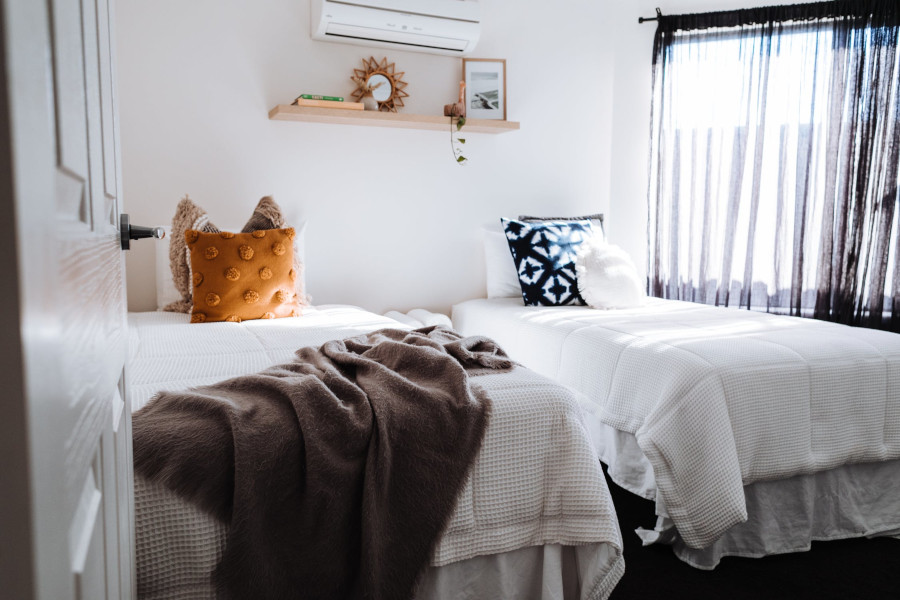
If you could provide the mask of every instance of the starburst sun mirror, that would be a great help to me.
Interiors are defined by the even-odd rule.
[[[388,63],[386,57],[379,62],[373,57],[363,60],[363,69],[354,69],[354,74],[351,78],[359,87],[351,94],[357,101],[361,101],[364,96],[369,94],[377,101],[379,110],[386,112],[397,112],[397,107],[404,106],[403,99],[409,95],[404,89],[407,83],[401,79],[405,72],[396,72],[395,63]]]

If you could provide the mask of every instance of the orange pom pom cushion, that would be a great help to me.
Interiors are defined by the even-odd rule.
[[[246,320],[298,316],[302,313],[294,288],[298,274],[294,264],[292,246],[295,232],[292,228],[253,231],[249,233],[206,232],[190,229],[183,234],[190,254],[193,291],[192,323],[226,321],[239,322]]]

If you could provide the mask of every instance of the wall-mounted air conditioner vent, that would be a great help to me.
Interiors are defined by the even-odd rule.
[[[451,55],[464,55],[473,51],[480,35],[480,0],[311,0],[311,34],[313,39]]]

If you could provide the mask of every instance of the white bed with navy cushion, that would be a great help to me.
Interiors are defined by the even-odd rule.
[[[584,394],[593,404],[594,441],[612,479],[630,491],[657,502],[658,530],[640,532],[646,541],[672,542],[679,557],[697,567],[712,568],[726,555],[751,556],[806,550],[812,541],[898,533],[900,525],[900,335],[816,321],[650,298],[636,308],[598,311],[585,306],[524,306],[521,297],[470,300],[453,306],[453,326],[466,336],[475,332],[493,338],[517,361]]]
[[[617,520],[577,396],[543,376],[519,367],[510,372],[478,376],[479,384],[492,396],[493,412],[480,453],[418,589],[417,598],[494,598],[504,597],[606,599],[625,569]],[[406,325],[351,306],[306,307],[302,317],[255,321],[190,324],[188,314],[152,312],[130,314],[128,376],[133,410],[137,411],[159,391],[184,389],[254,372],[290,359],[298,348],[390,327],[409,329]],[[138,597],[163,600],[214,597],[210,574],[221,556],[227,527],[158,484],[137,477],[135,488]]]

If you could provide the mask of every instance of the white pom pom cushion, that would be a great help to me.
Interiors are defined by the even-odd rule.
[[[629,255],[619,247],[605,242],[598,236],[587,241],[580,246],[576,254],[575,263],[576,278],[580,295],[590,307],[598,309],[626,308],[641,305],[645,297],[645,287],[638,274],[635,266]]]

